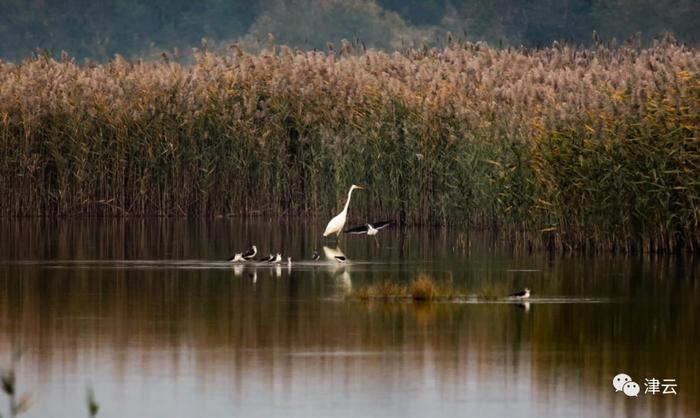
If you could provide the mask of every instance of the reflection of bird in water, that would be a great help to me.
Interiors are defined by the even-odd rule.
[[[346,258],[345,253],[344,255],[343,251],[338,248],[330,248],[324,245],[323,249],[325,257],[330,260],[335,260],[337,256],[338,257]]]
[[[345,293],[350,293],[352,290],[352,282],[350,274],[347,268],[343,268],[340,272],[335,275],[335,277],[340,279],[340,282],[343,289]]]
[[[343,289],[348,292],[351,290],[352,286],[350,275],[348,270],[349,266],[346,264],[340,262],[339,260],[346,260],[344,253],[338,248],[331,248],[324,246],[323,251],[326,259],[339,261],[338,263],[332,264],[328,264],[327,267],[328,272],[332,275],[334,279],[340,279]]]
[[[344,208],[341,212],[329,221],[323,234],[324,238],[335,233],[337,237],[341,233],[345,224],[347,218],[347,214],[353,190],[358,189],[363,189],[363,187],[357,186],[353,184],[350,189],[348,193],[348,197]]]
[[[233,271],[235,276],[239,276],[242,274],[244,267],[243,265],[239,264],[235,264],[233,267]]]
[[[370,236],[376,235],[380,229],[384,228],[390,225],[390,222],[386,221],[381,221],[383,222],[368,223],[364,225],[348,229],[344,231],[344,233],[351,234],[366,234]]]
[[[252,267],[252,272],[248,271],[248,267],[242,264],[236,264],[233,267],[234,276],[239,277],[245,272],[245,277],[249,277],[252,278],[253,283],[256,283],[257,279],[257,269],[254,267]]]
[[[528,312],[530,308],[530,302],[528,301],[524,301],[526,302],[522,302],[515,304],[517,307],[522,309],[526,312]]]
[[[282,268],[279,264],[275,266],[275,274],[277,278],[281,277],[282,273]]]
[[[518,299],[526,299],[530,297],[530,290],[526,287],[524,290],[513,293],[509,295],[511,298]]]
[[[312,256],[312,260],[314,261],[318,261],[320,258],[320,256],[317,251],[314,250]]]

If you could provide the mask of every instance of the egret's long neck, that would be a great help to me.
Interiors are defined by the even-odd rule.
[[[351,188],[348,193],[348,197],[344,208],[343,212],[347,213],[348,208],[349,208],[350,201],[351,199],[352,193],[354,189]]]

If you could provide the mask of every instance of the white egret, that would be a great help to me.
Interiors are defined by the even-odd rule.
[[[344,209],[328,223],[325,230],[323,234],[324,238],[325,237],[335,233],[337,237],[341,233],[345,224],[347,217],[347,213],[349,206],[353,190],[358,189],[363,189],[363,187],[357,186],[353,184],[348,193],[348,197]]]
[[[530,297],[530,290],[526,287],[524,290],[513,293],[509,295],[511,298],[518,299],[526,299]]]
[[[356,227],[345,230],[344,233],[353,234],[366,234],[370,236],[377,235],[380,229],[384,228],[390,225],[390,222],[386,221],[381,222],[367,223],[368,224]]]

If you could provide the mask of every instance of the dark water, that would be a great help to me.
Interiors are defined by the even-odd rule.
[[[343,267],[328,261],[306,262],[314,248],[321,250],[320,226],[245,224],[224,220],[204,222],[150,220],[142,221],[72,222],[0,221],[0,362],[8,366],[14,346],[24,352],[16,366],[19,390],[33,395],[28,417],[86,417],[85,390],[91,384],[100,403],[100,417],[170,417],[447,416],[518,417],[569,416],[692,417],[700,415],[700,343],[698,263],[691,258],[619,257],[554,257],[513,253],[483,236],[439,230],[382,231],[378,237],[346,237],[339,245],[352,262]],[[389,281],[407,284],[419,274],[454,283],[459,293],[505,293],[528,286],[534,293],[528,306],[512,303],[394,303],[346,301],[345,294],[369,284]],[[234,267],[220,260],[254,243],[264,252],[280,251],[294,259],[293,267]],[[678,395],[644,394],[644,378],[676,379]],[[623,371],[642,386],[637,398],[613,390],[612,378]],[[0,412],[6,415],[6,400],[0,394]]]

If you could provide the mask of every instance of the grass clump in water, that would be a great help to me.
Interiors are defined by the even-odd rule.
[[[411,284],[411,295],[414,301],[425,301],[432,300],[436,297],[437,293],[437,288],[435,282],[430,278],[426,276],[420,276]]]
[[[364,286],[360,287],[351,294],[348,298],[358,300],[412,300],[416,302],[442,300],[452,300],[456,295],[454,288],[451,281],[444,284],[437,283],[432,277],[423,274],[416,277],[409,286],[405,286],[395,283],[385,281],[380,284]]]
[[[451,300],[458,296],[455,290],[452,279],[442,282],[436,281],[433,277],[423,274],[417,277],[411,284],[411,296],[414,301],[443,300]]]

